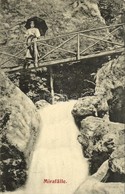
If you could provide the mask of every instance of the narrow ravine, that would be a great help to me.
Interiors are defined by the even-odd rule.
[[[77,140],[77,136],[79,132],[74,122],[74,120],[71,114],[71,111],[75,102],[71,101],[69,102],[61,102],[55,105],[49,105],[41,110],[40,111],[41,116],[42,120],[41,132],[39,136],[38,141],[36,145],[31,164],[29,171],[29,175],[26,187],[24,190],[18,190],[17,193],[36,194],[72,194],[80,184],[82,182],[85,180],[88,174],[88,167],[86,159],[84,159],[82,152],[81,147]],[[61,179],[65,181],[65,183],[47,183],[44,179],[50,180]]]

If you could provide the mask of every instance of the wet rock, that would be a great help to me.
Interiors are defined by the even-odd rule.
[[[99,194],[103,193],[108,194],[123,194],[124,192],[124,184],[122,183],[105,183],[101,182],[105,176],[107,172],[109,167],[108,165],[108,161],[105,161],[100,167],[97,172],[93,175],[88,177],[88,179],[81,184],[78,188],[74,194]]]
[[[10,191],[14,190],[20,186],[25,184],[27,175],[27,170],[29,166],[31,158],[31,154],[40,129],[40,117],[34,105],[31,100],[27,97],[6,77],[4,73],[0,72],[0,128],[0,135],[1,143],[0,141],[1,150],[1,154],[0,161],[1,165],[0,174],[0,180],[2,180],[0,186],[0,190],[3,191],[7,190]]]
[[[35,104],[38,109],[40,109],[50,104],[45,100],[40,100],[35,103]]]
[[[60,95],[59,93],[55,93],[54,98],[55,103],[56,102],[63,101],[67,101],[68,99],[67,95],[62,93]]]
[[[80,121],[85,118],[89,116],[94,116],[98,117],[96,116],[103,117],[107,112],[108,114],[108,105],[106,100],[102,98],[100,97],[102,96],[85,96],[87,97],[80,98],[77,102],[73,108],[73,109],[72,113],[75,119],[79,126]]]
[[[125,127],[123,123],[125,123],[125,78],[124,53],[119,57],[109,62],[102,67],[98,72],[96,76],[96,82],[95,95],[99,102],[103,105],[100,110],[104,114],[99,114],[98,107],[94,101],[94,97],[88,97],[88,104],[84,97],[83,100],[84,103],[78,101],[73,110],[73,114],[75,118],[79,122],[79,126],[81,134],[78,137],[78,142],[82,145],[83,151],[84,156],[87,157],[90,165],[90,174],[92,174],[77,190],[74,194],[90,194],[97,193],[116,194],[118,193],[123,194],[124,192],[125,172],[125,149],[124,145]],[[102,167],[101,165],[105,165],[105,161],[109,165],[101,171]],[[85,106],[86,110],[83,110]]]
[[[123,143],[122,145],[118,145],[111,155],[109,159],[109,167],[110,167],[108,172],[109,176],[108,177],[107,182],[125,182],[125,146]],[[122,133],[123,135],[124,137],[124,133]]]
[[[98,194],[124,194],[124,184],[122,183],[104,183],[100,182],[95,179],[91,179],[91,178],[89,179],[82,184],[81,185],[78,189],[74,194],[95,194],[93,193]]]
[[[118,144],[123,145],[124,143],[124,135],[123,137],[124,131],[124,124],[110,122],[110,121],[104,118],[98,118],[90,116],[85,119],[82,120],[81,124],[81,128],[80,130],[81,134],[78,138],[79,142],[82,144],[83,150],[85,157],[89,158],[90,164],[90,172],[91,174],[95,173],[100,166],[105,160],[109,159],[110,156],[117,147]]]

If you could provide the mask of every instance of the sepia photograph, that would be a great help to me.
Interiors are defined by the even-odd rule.
[[[0,0],[0,107],[0,194],[125,194],[125,0]]]

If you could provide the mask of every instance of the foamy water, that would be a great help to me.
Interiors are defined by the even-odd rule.
[[[19,194],[72,194],[80,184],[82,182],[85,180],[88,174],[88,167],[87,162],[82,153],[81,147],[77,140],[77,136],[79,132],[75,124],[72,116],[71,111],[75,102],[71,101],[69,102],[62,102],[55,105],[50,105],[42,109],[40,112],[42,119],[41,133],[40,134],[36,145],[31,164],[29,172],[29,175],[26,187],[24,190],[19,190],[10,193]],[[66,183],[44,183],[44,179],[54,180],[57,179],[62,179],[66,181]]]

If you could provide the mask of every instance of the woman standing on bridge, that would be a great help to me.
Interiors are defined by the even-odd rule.
[[[25,69],[26,67],[26,66],[30,65],[33,60],[36,68],[37,65],[37,60],[39,55],[38,50],[36,43],[37,39],[40,37],[40,33],[39,29],[35,27],[34,21],[31,21],[30,26],[30,27],[26,32],[25,37],[27,37],[27,47],[26,58],[26,62],[24,66]]]
[[[37,45],[36,43],[38,38],[41,36],[45,36],[45,34],[48,28],[46,22],[42,19],[36,16],[33,17],[29,18],[27,21],[25,26],[27,30],[26,33],[25,37],[27,37],[27,47],[28,45],[27,49],[26,58],[26,63],[25,68],[29,62],[29,65],[33,59],[33,61],[34,63],[36,68],[38,65],[38,59],[39,55]]]

